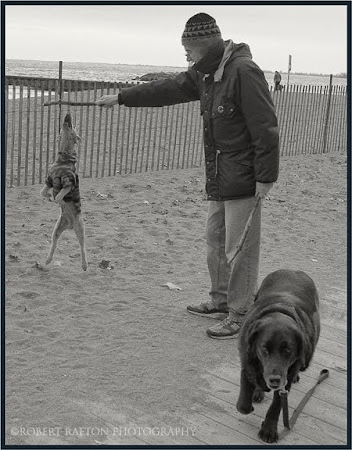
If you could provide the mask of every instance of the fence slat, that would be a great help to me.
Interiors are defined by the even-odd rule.
[[[160,127],[159,134],[158,153],[157,160],[157,171],[161,170],[160,169],[160,163],[161,159],[160,157],[162,149],[162,143],[161,145],[162,139],[163,132],[162,134],[164,119],[165,108],[164,107],[162,108],[161,109]]]
[[[122,170],[123,166],[124,148],[125,148],[124,143],[125,136],[126,118],[126,107],[122,107],[121,109],[122,119],[121,138],[120,158],[119,171],[120,175],[121,174],[124,172]]]
[[[112,161],[113,149],[113,133],[114,127],[113,129],[114,117],[114,108],[111,108],[110,115],[110,136],[109,143],[110,141],[109,150],[109,176],[113,175],[112,174]],[[116,83],[114,83],[113,89],[113,93],[115,96],[116,92]]]
[[[44,108],[43,104],[44,94],[44,82],[42,81],[41,80],[40,85],[41,100],[40,111],[40,129],[39,134],[40,138],[39,147],[39,181],[40,185],[42,183],[43,161],[43,141],[44,131],[43,133],[44,127]]]
[[[15,150],[16,120],[16,100],[15,102],[16,94],[16,90],[15,83],[13,83],[12,96],[12,127],[11,152],[11,156],[10,177],[10,186],[14,186],[14,166]]]
[[[51,135],[50,129],[51,121],[50,123],[51,115],[51,107],[49,107],[47,111],[47,129],[46,140],[47,144],[46,153],[46,173],[48,172],[50,159],[50,133]],[[49,89],[48,94],[48,99],[50,102],[51,98],[51,89]]]
[[[168,142],[167,139],[167,133],[169,125],[170,106],[168,106],[166,107],[166,111],[165,130],[165,134],[163,147],[162,164],[162,169],[163,171],[166,165],[165,158],[166,158]]]
[[[8,130],[9,114],[8,110],[9,104],[9,81],[7,78],[5,81],[5,110],[6,114],[5,129],[5,147],[7,150],[8,146]],[[5,159],[5,167],[7,167],[8,163],[8,153],[6,150]]]
[[[38,80],[36,80],[34,90],[33,111],[34,111],[33,124],[33,136],[32,147],[33,151],[32,170],[32,185],[34,185],[36,180],[36,166],[37,144],[37,108],[38,86]]]
[[[118,114],[117,117],[117,125],[116,140],[115,151],[114,166],[114,170],[113,175],[116,175],[117,171],[117,161],[118,151],[119,133],[120,118],[121,112],[121,106],[118,106],[117,109]]]
[[[319,152],[319,138],[320,132],[319,121],[319,117],[318,119],[317,117],[316,122],[314,137],[315,146],[314,149],[314,153],[318,154]],[[316,100],[315,104],[316,108],[320,107],[321,101],[320,101],[322,89],[322,86],[316,86],[316,96],[315,100]]]
[[[20,86],[19,116],[19,120],[18,139],[18,145],[17,166],[17,186],[21,186],[21,177],[22,149],[22,128],[23,106],[23,85]]]
[[[94,156],[95,144],[94,140],[95,132],[95,122],[96,108],[97,107],[93,106],[92,117],[92,127],[91,144],[90,161],[89,176],[92,177],[93,171],[93,164]],[[94,82],[93,87],[93,97],[94,101],[96,100],[97,96],[97,84],[98,83]],[[97,160],[99,157],[99,145],[98,145],[96,150],[97,154]]]
[[[147,148],[145,165],[145,171],[148,171],[149,159],[150,150],[151,140],[152,127],[153,119],[153,109],[151,109],[149,116],[149,124],[148,131]]]
[[[29,157],[29,141],[30,121],[31,114],[30,107],[30,96],[31,92],[30,85],[28,82],[27,89],[27,109],[26,132],[25,153],[25,170],[24,181],[25,187],[28,183],[28,177]]]

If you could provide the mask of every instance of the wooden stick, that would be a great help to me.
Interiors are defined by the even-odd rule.
[[[260,202],[261,198],[258,196],[256,196],[254,204],[251,212],[248,218],[246,223],[245,228],[240,241],[236,249],[234,254],[229,261],[229,264],[233,262],[237,256],[238,254],[242,249],[244,243],[248,234],[254,214]]]
[[[99,106],[94,102],[80,102],[64,101],[58,100],[60,101],[54,101],[46,102],[42,105],[45,106],[59,105],[86,106]]]

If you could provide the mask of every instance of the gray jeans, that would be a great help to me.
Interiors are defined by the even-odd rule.
[[[210,201],[206,227],[207,253],[207,260],[211,283],[210,295],[215,306],[228,305],[231,316],[243,316],[253,302],[257,289],[259,263],[261,218],[261,204],[259,204],[252,221],[248,234],[241,251],[233,262],[229,263],[243,234],[244,228],[253,206],[255,197],[243,198],[245,199],[230,200],[222,202]]]

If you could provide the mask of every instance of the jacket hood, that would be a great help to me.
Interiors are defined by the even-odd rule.
[[[232,53],[234,57],[244,56],[248,57],[252,59],[252,56],[249,45],[245,43],[237,43],[239,44],[234,43],[231,41],[227,41],[226,44],[231,42],[232,46]]]
[[[242,43],[237,44],[232,41],[233,40],[225,41],[225,50],[221,61],[217,70],[214,75],[214,81],[217,82],[221,80],[224,70],[224,68],[229,59],[234,59],[238,57],[247,57],[252,59],[252,55],[248,44]]]

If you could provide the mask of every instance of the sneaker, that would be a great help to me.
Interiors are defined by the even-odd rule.
[[[240,329],[241,325],[241,320],[231,317],[227,317],[227,318],[206,330],[206,332],[211,338],[218,339],[231,339],[236,338]]]
[[[201,305],[187,306],[187,310],[189,313],[203,316],[207,316],[211,314],[218,313],[228,314],[229,309],[228,309],[227,305],[221,306],[220,308],[215,306],[211,300],[210,301],[199,304]]]

